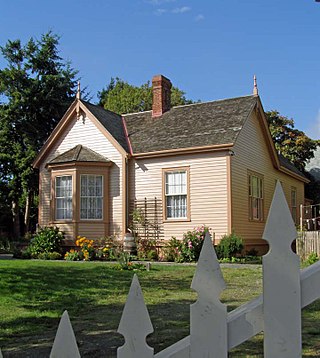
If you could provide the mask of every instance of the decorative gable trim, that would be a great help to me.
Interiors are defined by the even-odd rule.
[[[99,121],[81,101],[75,100],[70,106],[62,118],[54,129],[49,137],[43,146],[35,159],[33,163],[33,168],[39,168],[42,162],[47,156],[53,146],[58,140],[60,136],[76,115],[77,120],[81,120],[80,118],[80,113],[83,112],[95,125],[101,132],[105,136],[124,158],[128,156],[128,154],[125,150]],[[85,120],[85,116],[84,118],[82,120]]]

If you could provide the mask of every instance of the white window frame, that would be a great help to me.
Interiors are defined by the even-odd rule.
[[[71,175],[60,175],[55,177],[55,189],[54,193],[55,197],[54,199],[55,201],[55,220],[59,221],[60,220],[72,220],[73,218],[73,176]],[[61,196],[57,196],[59,190],[58,189],[58,179],[62,179],[60,178],[70,178],[70,184],[71,190],[67,190],[60,185],[61,188],[65,190],[65,195]],[[61,216],[57,214],[61,209],[63,214]],[[59,204],[58,206],[58,202],[63,203],[62,207],[61,208]]]
[[[164,182],[165,216],[165,220],[188,220],[189,212],[188,198],[189,194],[188,185],[188,171],[185,167],[180,169],[170,169],[164,170]],[[169,183],[170,179],[170,175],[173,180]],[[169,207],[169,203],[170,199],[172,202]]]
[[[104,176],[100,174],[81,174],[80,177],[80,220],[87,221],[103,221],[104,212],[103,208],[104,204]],[[87,176],[87,184],[89,177],[94,177],[95,183],[95,191],[96,189],[96,181],[97,177],[101,177],[101,195],[88,195],[88,187],[86,188],[87,194],[83,196],[82,179]],[[87,207],[83,209],[83,205],[84,201],[93,203],[94,208]],[[98,204],[99,200],[102,206],[98,209]],[[99,209],[101,212],[101,217],[97,215]],[[95,213],[94,215],[90,215],[90,211],[94,211]],[[86,211],[86,215],[83,215],[84,211]]]

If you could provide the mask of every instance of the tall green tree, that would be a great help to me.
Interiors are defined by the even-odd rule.
[[[304,132],[294,128],[294,120],[281,115],[277,110],[267,111],[266,115],[271,135],[275,144],[276,150],[280,152],[283,156],[289,160],[299,169],[303,171],[308,160],[314,157],[314,152],[320,143],[320,140],[314,140],[308,137]]]
[[[20,217],[24,217],[24,230],[29,231],[29,222],[31,209],[35,208],[38,185],[38,175],[32,167],[32,163],[36,155],[56,125],[75,95],[77,71],[70,67],[70,63],[64,61],[59,55],[58,47],[59,43],[59,37],[51,32],[47,32],[38,40],[31,38],[24,46],[20,40],[8,41],[5,46],[0,47],[0,52],[8,65],[0,71],[0,180],[6,191],[1,193],[6,196],[6,200],[11,203],[11,208],[14,231],[14,235],[18,236],[20,232]]]
[[[152,87],[149,81],[141,86],[135,86],[128,83],[117,77],[118,78],[112,78],[106,88],[98,93],[99,100],[99,104],[104,107],[104,108],[119,114],[130,113],[152,110]],[[171,90],[171,106],[190,104],[194,102],[185,98],[185,92],[173,86]]]

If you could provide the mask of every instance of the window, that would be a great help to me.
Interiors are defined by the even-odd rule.
[[[172,171],[165,171],[165,201],[166,219],[174,219],[178,218],[187,219],[188,212],[187,207],[187,170],[176,170]]]
[[[72,175],[66,176],[60,176],[55,178],[55,205],[56,211],[55,215],[57,220],[68,220],[72,219]]]
[[[103,218],[103,180],[102,175],[81,175],[81,187],[80,210],[80,219],[89,219],[98,220]]]
[[[263,180],[262,176],[256,175],[258,174],[249,173],[249,218],[250,220],[259,221],[263,221]]]
[[[294,223],[297,223],[297,193],[296,188],[292,187],[291,190],[291,210],[292,216]]]

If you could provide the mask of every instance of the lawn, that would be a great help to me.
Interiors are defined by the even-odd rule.
[[[133,274],[129,271],[118,271],[105,263],[85,262],[19,261],[0,260],[0,346],[5,357],[48,357],[61,314],[66,308],[69,313],[82,357],[116,357],[116,348],[123,343],[123,337],[116,332]],[[155,332],[148,338],[148,342],[157,352],[189,334],[189,304],[195,301],[197,295],[189,288],[196,266],[173,265],[167,266],[154,264],[151,271],[140,271],[138,275]],[[222,301],[226,303],[229,311],[255,297],[261,293],[262,281],[262,270],[260,266],[253,266],[249,268],[223,268],[223,274],[228,288],[222,293]],[[303,325],[304,357],[320,357],[320,300],[303,311]],[[262,336],[260,335],[231,351],[229,357],[262,357]]]

